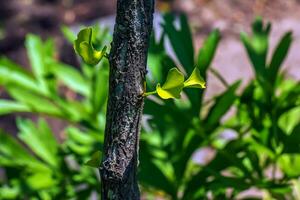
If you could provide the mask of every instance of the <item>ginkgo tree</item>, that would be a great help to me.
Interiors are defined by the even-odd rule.
[[[117,0],[117,13],[112,45],[108,56],[110,68],[109,83],[109,93],[107,105],[107,113],[104,144],[102,162],[100,169],[101,179],[101,196],[103,200],[109,199],[116,200],[134,200],[140,199],[140,196],[137,179],[138,152],[140,124],[143,107],[144,81],[145,81],[147,57],[150,36],[152,31],[154,4],[154,0],[144,0],[140,1],[130,0]],[[75,43],[75,49],[88,64],[94,65],[104,57],[105,53],[105,49],[102,51],[95,50],[91,44],[92,33],[89,28],[80,32],[78,38]]]
[[[109,92],[107,107],[105,137],[102,161],[100,168],[102,187],[102,199],[131,200],[140,199],[137,178],[139,139],[141,118],[143,107],[143,100],[145,96],[151,95],[157,93],[162,99],[179,98],[181,93],[184,88],[205,88],[205,83],[200,74],[200,70],[196,67],[191,74],[186,80],[182,72],[175,68],[170,69],[168,73],[164,84],[157,83],[156,90],[149,92],[145,91],[145,79],[146,73],[147,55],[150,37],[152,30],[154,4],[154,0],[142,1],[124,0],[126,1],[118,1],[116,22],[112,44],[108,55],[106,46],[101,51],[94,48],[92,42],[92,29],[88,28],[81,30],[78,35],[74,45],[75,50],[87,64],[94,66],[98,64],[103,58],[108,58],[110,65]]]
[[[147,96],[155,94],[158,94],[162,99],[179,98],[181,97],[181,93],[184,88],[198,88],[203,89],[206,87],[205,82],[201,75],[198,67],[195,67],[192,73],[186,81],[184,75],[178,68],[171,68],[167,75],[166,80],[163,84],[157,83],[156,90],[149,92],[144,91],[142,96],[146,97]],[[92,28],[85,28],[79,32],[74,44],[74,49],[80,56],[84,62],[90,65],[96,65],[100,62],[102,58],[106,58],[108,54],[106,53],[107,48],[106,46],[101,50],[96,50],[93,46],[91,41],[92,35]],[[92,159],[88,162],[93,163],[95,162],[94,166],[97,165],[97,161],[99,160],[100,155],[97,151],[92,157]],[[109,113],[106,114],[109,115]]]
[[[137,18],[130,19],[134,21],[129,21],[127,17],[133,17],[126,12],[127,6],[131,9],[137,9],[138,12],[143,12],[138,7],[129,7],[138,3],[133,1],[128,1],[128,5],[118,2],[117,22],[111,49],[109,56],[106,51],[106,46],[101,50],[95,49],[92,44],[92,28],[86,28],[80,31],[74,44],[75,51],[80,55],[84,62],[90,65],[96,65],[105,57],[109,59],[110,63],[110,87],[108,102],[106,128],[102,164],[100,168],[102,183],[102,199],[140,199],[137,181],[138,141],[140,128],[140,122],[143,105],[143,97],[157,93],[162,99],[179,98],[181,93],[184,88],[205,88],[205,83],[200,74],[199,68],[195,67],[192,73],[186,81],[183,73],[176,68],[170,69],[167,76],[164,84],[157,83],[156,90],[149,92],[145,92],[145,81],[147,57],[147,51],[149,42],[149,38],[152,30],[152,21],[153,3],[145,2],[142,6],[149,12],[146,19],[145,30],[141,25],[145,20]]]

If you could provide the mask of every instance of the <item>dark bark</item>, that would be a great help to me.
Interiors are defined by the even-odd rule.
[[[109,58],[110,64],[109,96],[108,103],[103,158],[100,170],[102,182],[102,200],[139,200],[140,196],[137,179],[138,153],[140,126],[141,117],[143,108],[143,102],[144,84],[146,72],[147,55],[150,35],[152,30],[153,15],[154,7],[154,0],[118,0],[117,5],[117,15],[113,38],[112,47]]]

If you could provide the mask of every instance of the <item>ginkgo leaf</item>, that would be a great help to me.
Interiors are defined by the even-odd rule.
[[[93,153],[92,158],[85,163],[85,165],[87,165],[91,167],[97,168],[100,167],[101,159],[101,152],[99,151],[95,151],[97,152]]]
[[[195,67],[192,73],[188,79],[184,83],[184,87],[193,88],[206,88],[205,84],[206,84],[204,80],[200,74],[200,69],[199,71],[198,67]]]
[[[105,55],[106,51],[106,47],[105,47],[100,51],[98,51],[93,48],[92,41],[92,28],[85,28],[78,33],[77,38],[74,43],[74,48],[77,54],[79,54],[85,63],[92,65],[96,65],[102,58]]]
[[[169,70],[166,81],[161,87],[159,83],[158,85],[157,83],[156,90],[159,96],[163,99],[176,98],[180,98],[180,94],[184,86],[184,76],[177,68],[173,68]]]

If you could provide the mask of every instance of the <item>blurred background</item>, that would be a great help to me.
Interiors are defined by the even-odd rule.
[[[157,0],[154,27],[156,33],[168,32],[166,34],[171,37],[164,42],[166,53],[176,65],[183,65],[184,71],[189,72],[173,44],[183,42],[179,37],[172,42],[171,33],[162,24],[166,23],[165,13],[172,13],[173,16],[181,16],[183,13],[187,18],[192,36],[192,51],[197,51],[204,45],[209,34],[218,28],[222,37],[210,66],[213,70],[207,72],[207,86],[203,95],[204,111],[206,118],[200,119],[201,123],[210,123],[210,113],[215,114],[213,109],[221,110],[226,107],[224,111],[220,111],[217,125],[212,123],[213,127],[220,126],[222,130],[216,130],[208,126],[204,132],[215,133],[216,138],[200,137],[201,144],[193,148],[188,155],[180,155],[201,165],[201,168],[215,158],[217,161],[218,149],[226,149],[223,139],[230,141],[239,135],[239,131],[247,135],[253,129],[255,133],[253,137],[256,141],[257,134],[262,133],[272,128],[272,125],[264,125],[275,123],[273,119],[269,122],[261,122],[262,124],[249,128],[247,123],[252,120],[264,120],[263,116],[270,114],[270,116],[277,104],[267,108],[268,103],[262,104],[255,109],[266,109],[267,114],[256,114],[260,117],[250,115],[247,122],[241,122],[238,126],[236,122],[225,123],[226,120],[238,114],[231,106],[236,100],[242,105],[244,100],[246,107],[250,107],[245,110],[254,108],[250,106],[251,97],[246,95],[246,89],[250,87],[252,80],[259,80],[257,73],[253,68],[255,61],[249,59],[249,52],[246,51],[243,43],[240,41],[240,32],[246,32],[250,34],[254,29],[251,28],[252,21],[258,16],[261,16],[264,22],[272,22],[272,30],[268,36],[270,52],[274,51],[282,36],[288,31],[293,31],[293,41],[280,71],[284,72],[284,79],[292,80],[294,89],[291,86],[285,86],[296,93],[288,97],[297,99],[291,104],[298,109],[297,112],[293,112],[287,122],[280,122],[282,128],[285,124],[290,127],[286,137],[293,135],[294,139],[283,139],[285,136],[275,136],[269,133],[270,137],[278,137],[276,141],[265,142],[271,150],[265,150],[271,159],[259,158],[259,151],[264,152],[265,148],[255,148],[259,145],[249,149],[247,159],[242,162],[245,166],[239,163],[235,167],[243,169],[231,173],[241,177],[237,180],[221,180],[212,186],[203,185],[200,189],[192,192],[186,189],[188,186],[195,185],[194,183],[188,183],[194,172],[200,177],[206,177],[210,184],[210,177],[218,176],[210,171],[208,175],[198,173],[198,166],[195,171],[192,164],[186,169],[186,172],[170,179],[172,173],[176,173],[176,160],[169,165],[174,165],[170,171],[159,170],[161,166],[159,162],[147,163],[148,167],[143,167],[144,171],[149,171],[154,163],[159,166],[156,174],[155,170],[154,175],[144,176],[141,171],[142,189],[145,195],[142,197],[146,199],[300,199],[300,195],[295,193],[300,192],[299,185],[300,157],[281,159],[287,162],[277,164],[286,168],[279,170],[276,164],[281,154],[290,153],[290,150],[276,149],[281,145],[291,144],[289,142],[293,141],[296,149],[292,154],[297,154],[300,149],[297,137],[293,135],[294,132],[300,134],[297,124],[299,122],[299,81],[300,79],[299,65],[300,62],[299,49],[300,49],[300,0]],[[108,27],[108,34],[111,33],[114,23],[116,0],[10,0],[10,1],[0,1],[0,55],[12,60],[17,65],[23,66],[26,70],[31,70],[32,61],[28,58],[28,46],[25,45],[28,34],[34,34],[42,38],[44,42],[47,38],[53,38],[55,49],[53,56],[56,60],[67,65],[73,66],[74,69],[82,70],[82,64],[73,50],[72,33],[76,34],[81,27],[99,24],[101,27]],[[68,183],[72,189],[66,188],[68,198],[60,194],[56,196],[60,192],[49,190],[48,186],[55,187],[52,184],[57,186],[57,181],[48,185],[45,183],[45,187],[35,189],[24,196],[18,194],[31,184],[14,181],[18,177],[9,178],[15,165],[2,161],[3,169],[1,170],[1,159],[0,159],[0,180],[2,179],[2,189],[3,195],[5,191],[8,195],[5,197],[0,194],[0,199],[80,199],[74,195],[82,186],[76,186],[72,177],[81,172],[82,177],[75,178],[76,183],[87,181],[91,188],[81,190],[89,194],[83,194],[81,199],[97,199],[99,191],[92,191],[93,187],[99,187],[98,183],[94,182],[100,178],[87,180],[89,176],[97,176],[87,169],[64,169],[69,168],[63,165],[62,173],[70,173],[72,181]],[[17,136],[19,133],[26,132],[26,124],[17,120],[17,118],[26,118],[37,122],[44,117],[59,144],[64,144],[70,136],[84,137],[72,129],[64,130],[69,127],[69,118],[61,120],[61,116],[57,118],[47,114],[48,111],[43,110],[42,114],[36,115],[40,110],[16,113],[3,111],[5,115],[0,115],[0,128],[11,135]],[[84,138],[88,141],[86,144],[96,147],[77,154],[74,145],[67,144],[61,148],[59,155],[68,157],[63,159],[70,159],[66,165],[69,167],[73,157],[65,156],[75,151],[74,155],[81,156],[84,158],[71,166],[86,162],[91,153],[94,152],[101,144],[88,143],[98,137]],[[154,125],[143,122],[144,132],[177,132],[170,128],[172,124],[176,124],[178,119],[171,119],[168,117],[154,120]],[[91,114],[90,118],[97,118],[96,122],[87,125],[85,120],[70,119],[71,123],[79,124],[77,127],[81,132],[93,132],[90,135],[97,133],[97,130],[103,130],[104,124],[90,129],[91,124],[104,123],[103,114]],[[238,80],[242,80],[237,92],[241,95],[239,100],[233,99],[228,106],[211,104],[221,98],[220,94],[234,96],[234,93],[226,93],[230,90],[230,86],[234,85]],[[150,153],[145,150],[147,156],[150,155],[157,159],[165,155],[173,154],[176,148],[168,143],[172,136],[161,136],[161,142],[167,147]],[[64,88],[59,91],[64,99],[81,100],[85,93],[79,95]],[[192,113],[194,109],[199,109],[200,106],[187,111],[187,105],[171,102],[168,108],[178,107],[178,113],[175,108],[174,115],[180,115],[181,112]],[[158,136],[150,136],[146,133],[141,145],[155,146]],[[153,113],[157,109],[151,102],[145,109],[145,119],[156,118]],[[6,86],[0,81],[0,99],[11,99],[11,92],[6,90]],[[250,167],[246,170],[250,162],[253,168],[261,168],[250,180],[254,182],[242,182],[249,178],[245,171],[256,171]],[[286,177],[284,170],[292,164],[295,168]],[[100,45],[109,45],[110,40],[98,39]],[[7,158],[10,151],[0,150],[0,157],[6,154]],[[164,178],[150,181],[151,177],[160,177],[162,173]],[[178,126],[179,130],[188,133],[187,128]],[[254,181],[255,178],[264,180],[264,173],[267,181],[265,182]],[[280,192],[275,192],[265,188],[279,188]],[[24,148],[30,152],[36,153],[30,146]],[[221,190],[216,193],[210,192],[214,187]],[[166,120],[169,125],[160,124],[160,120]],[[32,171],[21,175],[25,181],[28,174]],[[237,195],[246,190],[246,197]],[[227,150],[233,154],[238,153],[239,150]],[[2,143],[8,144],[8,140],[2,137]],[[298,182],[286,188],[282,185]],[[243,186],[232,193],[232,188]],[[257,158],[257,166],[251,162]],[[46,193],[34,191],[46,189]],[[26,166],[25,164],[16,164],[17,167]],[[45,46],[35,50],[41,52]],[[280,130],[276,123],[276,133]],[[288,143],[280,144],[281,141],[288,141]],[[266,195],[263,190],[271,191]],[[227,128],[234,124],[230,131]],[[249,147],[241,147],[242,151]],[[273,182],[268,179],[272,175]],[[271,59],[271,53],[266,58]],[[5,65],[5,62],[1,63],[0,67]],[[0,70],[0,76],[5,76]],[[232,130],[238,132],[238,134],[232,133]],[[247,192],[250,191],[250,197],[247,196]],[[33,124],[29,125],[34,131]],[[230,173],[225,170],[222,174]],[[181,136],[175,137],[178,141]],[[43,179],[43,176],[34,178]],[[291,120],[293,125],[288,125]],[[217,166],[216,171],[221,171]],[[152,181],[162,182],[157,184]],[[187,98],[191,98],[187,92]],[[223,142],[219,141],[221,136]],[[37,153],[37,157],[42,155]],[[297,160],[296,164],[292,160]],[[263,140],[269,137],[265,136]],[[184,176],[180,181],[179,178]]]
[[[220,70],[227,81],[231,83],[243,77],[246,83],[253,76],[249,62],[247,62],[247,57],[239,40],[239,33],[242,31],[250,31],[250,25],[253,19],[257,16],[261,16],[267,21],[271,21],[273,26],[270,45],[273,49],[283,32],[292,30],[294,34],[294,43],[291,51],[286,61],[286,66],[288,69],[289,75],[296,79],[300,79],[300,74],[296,64],[300,62],[297,49],[300,47],[299,39],[300,35],[300,29],[298,23],[300,15],[297,11],[300,7],[300,1],[296,0],[281,1],[279,0],[272,1],[268,0],[249,0],[245,1],[233,0],[226,0],[222,1],[214,0],[157,0],[156,4],[157,14],[155,18],[155,28],[160,29],[159,24],[160,20],[159,13],[170,10],[179,13],[183,12],[188,16],[194,39],[195,49],[201,47],[204,37],[215,28],[219,28],[222,33],[222,41],[221,46],[214,60],[213,66]],[[61,26],[66,25],[71,27],[76,30],[83,25],[87,26],[98,23],[113,27],[115,12],[116,0],[96,0],[9,0],[11,1],[0,1],[0,54],[4,55],[14,60],[21,65],[28,66],[28,62],[24,46],[25,35],[29,33],[39,34],[42,38],[53,37],[57,46],[59,59],[69,64],[77,65],[73,48],[65,39],[61,31]],[[211,81],[210,87],[208,88],[207,95],[211,96],[224,89],[218,81]],[[13,119],[6,116],[0,120],[0,127],[8,127],[13,129]]]

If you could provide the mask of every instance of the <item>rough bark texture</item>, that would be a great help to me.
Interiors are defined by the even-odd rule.
[[[139,200],[140,196],[137,179],[138,152],[140,125],[143,103],[144,83],[146,72],[147,55],[150,35],[152,30],[153,15],[154,7],[154,0],[118,0],[117,5],[117,15],[113,38],[112,47],[109,58],[110,62],[110,67],[109,94],[106,125],[104,151],[104,156],[100,170],[102,182],[102,200]]]

